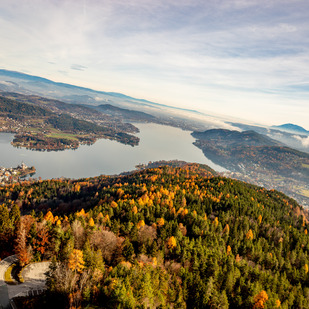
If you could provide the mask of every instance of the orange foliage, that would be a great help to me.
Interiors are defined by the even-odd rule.
[[[175,248],[177,244],[176,239],[174,236],[172,236],[168,239],[167,243],[167,247],[170,249],[171,249]]]
[[[246,235],[246,239],[251,240],[253,239],[253,233],[251,229],[250,228]]]
[[[256,309],[261,309],[259,308],[263,309],[265,307],[265,303],[266,303],[268,299],[268,295],[267,295],[266,291],[262,290],[264,291],[262,291],[254,297],[254,303],[255,303],[253,308]]]

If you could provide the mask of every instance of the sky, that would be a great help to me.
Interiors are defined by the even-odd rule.
[[[303,0],[119,0],[0,0],[0,68],[22,72],[47,78],[55,81],[93,88],[97,90],[118,92],[131,96],[173,106],[198,110],[203,112],[240,118],[255,123],[274,125],[291,122],[302,126],[309,130],[309,1]]]

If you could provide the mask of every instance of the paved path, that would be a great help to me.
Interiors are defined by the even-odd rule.
[[[22,272],[22,276],[24,279],[24,283],[16,285],[9,286],[8,289],[9,298],[11,299],[18,296],[28,296],[30,291],[40,290],[44,290],[46,287],[46,273],[49,269],[50,262],[39,262],[37,263],[32,263],[25,267]]]
[[[22,273],[24,279],[24,283],[19,284],[15,285],[7,285],[4,281],[4,276],[5,272],[9,266],[18,260],[16,256],[11,256],[0,262],[0,309],[7,308],[9,304],[9,300],[15,297],[20,296],[36,295],[40,290],[44,290],[46,287],[45,283],[46,281],[46,273],[49,269],[50,262],[32,263],[25,267]]]
[[[16,255],[14,255],[6,258],[1,261],[0,262],[0,309],[9,307],[9,295],[8,290],[9,286],[5,283],[4,278],[5,273],[8,267],[12,264],[18,261]]]

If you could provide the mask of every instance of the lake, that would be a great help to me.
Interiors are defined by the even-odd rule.
[[[140,129],[140,133],[136,134],[140,139],[140,145],[134,147],[109,140],[101,139],[92,145],[82,145],[76,150],[54,151],[50,152],[44,151],[34,151],[23,148],[14,148],[10,143],[15,135],[8,133],[0,133],[0,166],[9,167],[15,167],[23,161],[27,166],[35,166],[37,171],[34,177],[43,179],[64,177],[71,178],[81,178],[102,175],[100,174],[111,175],[118,174],[122,172],[134,170],[136,165],[141,163],[146,165],[149,161],[170,160],[183,160],[183,161],[200,163],[208,165],[217,171],[223,171],[224,169],[206,158],[203,154],[202,151],[193,145],[194,140],[189,131],[184,131],[178,128],[155,124],[140,124],[133,124]]]

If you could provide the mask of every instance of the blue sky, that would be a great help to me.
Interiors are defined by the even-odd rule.
[[[309,2],[305,0],[195,0],[157,0],[153,1],[87,0],[0,0],[0,60],[1,68],[42,76],[54,80],[93,88],[97,90],[120,92],[134,97],[146,99],[161,103],[245,119],[252,122],[268,124],[278,124],[289,122],[304,126],[309,131],[309,73]]]

